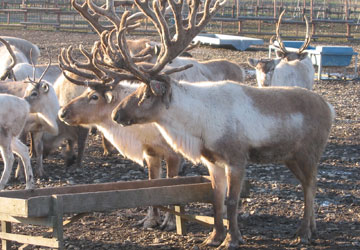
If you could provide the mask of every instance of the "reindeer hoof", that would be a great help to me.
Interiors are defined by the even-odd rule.
[[[239,244],[245,244],[245,242],[241,236],[240,231],[239,234],[236,236],[232,236],[232,235],[228,233],[225,239],[222,244],[217,248],[219,249],[237,249],[239,248]]]
[[[215,229],[210,235],[204,242],[200,244],[200,247],[213,246],[219,246],[223,240],[225,236],[225,231],[218,233]]]
[[[168,213],[167,212],[165,218],[160,226],[160,229],[166,231],[174,231],[176,228],[175,218],[172,214]]]
[[[144,228],[153,228],[157,227],[160,223],[159,220],[153,217],[146,216],[146,217],[136,223],[135,226],[142,226]]]

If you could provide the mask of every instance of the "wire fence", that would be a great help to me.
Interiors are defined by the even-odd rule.
[[[355,0],[339,0],[335,1],[323,0],[318,1],[310,0],[249,0],[245,1],[233,0],[228,0],[227,4],[215,17],[205,30],[206,32],[239,35],[270,36],[275,33],[275,23],[283,9],[287,9],[286,14],[283,19],[285,33],[288,38],[296,38],[303,34],[305,22],[304,23],[303,14],[307,16],[312,27],[312,32],[313,38],[330,37],[335,38],[360,39],[360,3]],[[29,29],[42,29],[76,31],[92,32],[90,25],[73,9],[69,0],[0,0],[0,27],[15,27]],[[132,1],[128,1],[128,4],[119,7],[115,10],[120,14],[126,9],[132,11],[137,11],[132,5]],[[155,31],[149,22],[145,20],[139,30],[142,32],[153,32]],[[98,5],[105,4],[105,0],[93,0]],[[101,17],[100,22],[106,24],[107,20]],[[85,0],[78,0],[79,4]]]

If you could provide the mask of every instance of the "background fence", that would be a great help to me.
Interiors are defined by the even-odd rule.
[[[360,39],[360,3],[356,0],[322,0],[318,1],[312,0],[249,0],[245,1],[233,0],[228,0],[226,7],[220,12],[206,28],[206,32],[231,34],[235,35],[270,36],[275,33],[274,24],[282,10],[286,8],[287,12],[283,20],[284,25],[282,29],[285,37],[298,38],[304,31],[304,25],[303,14],[306,14],[312,27],[313,38],[329,37],[333,38]],[[34,28],[74,31],[91,31],[91,27],[87,23],[72,7],[69,0],[0,0],[0,26],[7,27]],[[144,20],[141,31],[153,32],[152,26]],[[133,6],[130,4],[118,8],[117,11],[121,12],[125,9],[133,10]],[[105,3],[105,0],[93,0],[99,5]],[[81,3],[85,0],[77,0]],[[106,22],[105,19],[100,22]]]

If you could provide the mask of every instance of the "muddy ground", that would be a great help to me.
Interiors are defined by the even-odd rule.
[[[318,178],[318,190],[316,200],[317,221],[318,233],[311,245],[292,245],[293,237],[302,215],[303,205],[303,197],[301,186],[288,169],[279,165],[250,165],[247,170],[247,175],[251,185],[250,197],[242,200],[242,207],[239,212],[239,223],[245,242],[241,249],[360,249],[360,93],[360,80],[344,81],[323,80],[315,82],[314,91],[322,96],[334,106],[337,114],[326,149],[320,162]],[[180,236],[173,232],[163,231],[157,228],[148,230],[133,225],[146,214],[146,208],[135,208],[101,213],[92,213],[64,229],[65,249],[198,249],[198,245],[207,237],[211,229],[192,223],[188,223],[188,235]],[[109,157],[103,157],[100,142],[100,137],[91,135],[86,150],[82,169],[66,168],[60,150],[44,160],[47,178],[37,179],[36,187],[64,186],[78,184],[147,179],[147,170],[115,154]],[[50,32],[27,30],[9,30],[1,29],[0,35],[14,36],[26,39],[38,45],[44,56],[49,48],[54,62],[61,47],[83,43],[90,47],[97,36],[93,34],[60,32]],[[240,63],[247,71],[246,85],[255,85],[255,76],[246,63],[247,57],[267,57],[266,45],[265,45],[244,52],[203,46],[192,51],[193,56],[199,59],[226,58]],[[212,215],[211,205],[197,203],[186,206],[186,212],[194,214]],[[13,231],[41,236],[47,229],[32,226],[15,225]],[[202,166],[193,166],[187,163],[182,175],[207,175],[207,170]],[[24,184],[12,178],[6,190],[24,189]],[[360,46],[356,44],[346,44],[354,47],[360,53]],[[44,63],[48,60],[45,55],[40,61]],[[349,73],[354,69],[352,64]],[[37,246],[29,249],[39,249]],[[14,249],[20,246],[15,244]]]

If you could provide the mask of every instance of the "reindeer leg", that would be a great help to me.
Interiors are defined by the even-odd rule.
[[[35,187],[33,174],[31,166],[30,158],[28,152],[28,147],[21,142],[18,138],[13,138],[12,143],[12,150],[20,157],[24,167],[25,176],[26,180],[26,189],[32,189]]]
[[[182,158],[178,155],[174,154],[167,158],[166,160],[167,174],[167,178],[172,178],[176,176],[178,176],[180,169],[182,161]],[[161,230],[171,231],[175,230],[176,227],[175,216],[168,212],[167,212],[164,220],[160,226]]]
[[[37,175],[40,177],[44,176],[45,172],[43,166],[43,141],[42,143],[43,132],[37,132],[33,134],[33,138],[32,138],[34,146],[36,157],[37,166],[36,171]]]
[[[224,241],[221,245],[222,248],[231,249],[236,249],[239,247],[239,243],[243,243],[244,242],[241,235],[240,231],[238,227],[237,218],[237,214],[238,204],[242,186],[242,183],[245,176],[245,163],[240,166],[227,166],[226,170],[227,180],[227,198],[226,196],[227,213],[229,224],[229,230],[227,235]]]
[[[18,161],[17,166],[15,173],[15,179],[22,180],[24,179],[24,169],[21,161]],[[27,134],[29,133],[24,132],[22,132],[19,138],[22,142],[22,143],[26,145],[27,138]],[[30,145],[32,145],[32,134],[30,133],[29,132],[30,138]],[[30,154],[29,157],[31,157]]]
[[[108,141],[102,133],[101,134],[102,142],[102,146],[104,151],[103,154],[103,156],[108,157],[106,156],[111,156],[112,154],[113,145]]]
[[[9,137],[5,137],[7,138],[2,138],[0,148],[1,153],[4,163],[4,168],[0,181],[0,190],[3,190],[10,177],[12,166],[13,168],[14,156],[11,149],[11,142]]]
[[[147,164],[149,171],[149,179],[156,179],[160,178],[161,174],[161,159],[157,156],[153,150],[146,150],[145,153],[145,160]],[[159,209],[153,207],[149,207],[148,212],[148,213],[145,218],[138,222],[136,225],[143,225],[143,228],[152,228],[158,226],[160,223]]]
[[[81,164],[83,156],[85,150],[86,142],[89,133],[89,129],[81,127],[79,127],[78,131],[78,141],[77,139],[78,147],[78,155],[76,159],[76,165],[78,168],[81,167]]]
[[[211,179],[212,187],[214,191],[214,201],[213,205],[214,213],[214,227],[212,232],[208,238],[201,244],[201,247],[212,246],[219,246],[225,237],[225,229],[223,223],[224,199],[225,201],[226,184],[225,171],[223,167],[216,166],[216,165],[207,161],[206,166],[208,167]]]
[[[294,243],[297,244],[301,243],[308,244],[311,239],[312,234],[315,234],[316,230],[315,214],[314,209],[314,201],[316,193],[316,185],[317,163],[311,162],[310,157],[297,157],[297,159],[290,161],[286,162],[286,166],[290,169],[300,182],[302,186],[304,194],[304,204],[305,202],[303,219],[296,233],[296,239]]]

